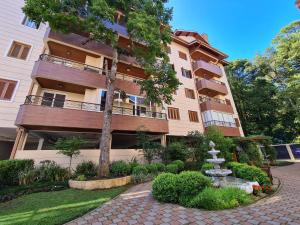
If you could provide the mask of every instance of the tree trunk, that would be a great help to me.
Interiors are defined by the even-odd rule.
[[[105,108],[103,115],[104,116],[103,120],[103,124],[101,137],[100,148],[101,154],[100,152],[99,164],[98,177],[105,177],[109,176],[109,165],[110,159],[111,137],[111,124],[112,116],[113,104],[113,100],[115,88],[114,82],[116,78],[117,67],[118,59],[118,54],[117,50],[114,50],[111,71],[107,73],[106,74],[107,90]]]

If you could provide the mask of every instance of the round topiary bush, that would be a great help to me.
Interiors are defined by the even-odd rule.
[[[131,169],[130,165],[123,161],[117,161],[113,162],[110,166],[110,173],[113,177],[117,177],[129,175],[131,170]]]
[[[152,191],[153,197],[159,201],[164,202],[174,203],[178,202],[177,187],[177,175],[170,173],[164,173],[159,175],[155,178],[155,179],[152,186]]]
[[[179,203],[186,206],[192,197],[193,197],[203,190],[203,189],[212,185],[211,179],[196,171],[183,171],[178,175],[177,182],[177,192],[179,196]]]
[[[166,166],[166,172],[170,173],[177,174],[179,170],[178,171],[178,167],[177,164],[171,164],[173,163],[169,164]]]
[[[183,161],[179,160],[174,160],[176,161],[171,162],[171,164],[176,164],[178,167],[178,172],[183,171],[184,170],[184,166],[185,166]]]

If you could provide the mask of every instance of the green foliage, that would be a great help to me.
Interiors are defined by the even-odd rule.
[[[216,188],[208,187],[201,192],[190,201],[189,205],[190,207],[199,208],[203,208],[209,210],[217,210],[234,208],[240,205],[243,205],[251,203],[252,201],[251,197],[244,191],[237,188],[233,188],[229,187],[225,188]]]
[[[249,163],[250,161],[250,160],[246,152],[244,151],[242,151],[239,155],[239,162],[242,163]]]
[[[135,167],[134,168],[132,172],[132,175],[134,183],[140,183],[150,180],[152,177],[151,173],[150,175],[148,169],[147,170],[146,166],[143,165],[139,165]]]
[[[189,147],[190,151],[190,158],[194,161],[198,162],[200,164],[204,163],[205,161],[209,156],[208,152],[207,154],[208,148],[206,142],[207,142],[206,137],[206,136],[198,131],[192,131],[194,132],[189,132],[187,138],[187,146]]]
[[[177,191],[179,198],[179,203],[182,205],[187,206],[189,202],[191,199],[205,188],[211,186],[211,179],[203,175],[199,172],[193,171],[182,171],[177,177]]]
[[[137,160],[138,159],[134,158],[129,162],[130,169],[130,173],[132,173],[134,168],[140,165]]]
[[[166,166],[166,172],[176,174],[179,172],[179,169],[177,164],[171,164],[173,163],[169,164]]]
[[[261,134],[271,136],[274,142],[279,143],[290,143],[299,134],[300,126],[300,68],[299,64],[300,60],[300,46],[299,42],[300,34],[299,20],[290,24],[281,30],[279,34],[274,38],[272,46],[263,55],[259,55],[253,60],[235,60],[226,68],[231,89],[244,131],[247,136],[252,135]]]
[[[137,137],[138,145],[142,147],[142,151],[143,155],[149,164],[155,159],[156,159],[160,158],[161,154],[162,148],[161,144],[156,142],[151,141],[151,140],[150,136],[143,131],[138,131],[137,133]]]
[[[186,163],[185,161],[185,166],[184,170],[191,171],[200,171],[201,169],[201,164],[195,161],[187,161]]]
[[[157,201],[165,202],[176,203],[178,202],[177,185],[177,175],[170,173],[165,173],[158,175],[154,180],[152,187],[152,193],[155,199],[159,200]]]
[[[55,148],[59,150],[58,153],[69,157],[70,161],[69,162],[69,175],[71,175],[71,171],[72,159],[80,154],[80,150],[79,150],[85,142],[84,140],[79,137],[73,137],[69,138],[60,138],[56,141],[55,146]]]
[[[84,175],[86,177],[95,177],[97,173],[97,166],[91,161],[85,161],[77,165],[75,173],[77,175]]]
[[[181,142],[174,142],[168,145],[167,150],[168,159],[171,161],[177,160],[181,160],[181,161],[185,162],[188,157],[189,153],[187,148],[185,144]]]
[[[152,163],[157,167],[157,171],[160,172],[164,172],[165,170],[165,165],[162,163]]]
[[[201,173],[205,175],[207,173],[204,171],[209,170],[214,168],[214,165],[211,163],[204,163],[201,168]]]
[[[157,164],[147,164],[146,167],[148,172],[153,174],[157,174],[158,173],[158,169],[156,165]]]
[[[120,161],[116,161],[111,163],[110,168],[110,175],[114,177],[119,177],[129,175],[131,171],[131,168],[129,164],[121,160]]]
[[[259,168],[255,166],[248,166],[250,165],[235,162],[231,162],[227,164],[227,167],[233,171],[233,175],[239,178],[245,179],[251,181],[257,181],[260,185],[264,185],[265,186],[270,185],[270,180],[266,173],[262,170]]]
[[[172,161],[171,164],[173,164],[177,165],[178,169],[178,173],[179,172],[183,171],[184,167],[184,162],[180,160],[174,160],[176,161]]]
[[[82,174],[83,175],[79,175],[74,179],[77,181],[86,181],[87,180],[86,176]]]
[[[1,160],[0,163],[0,186],[3,185],[17,185],[19,181],[18,182],[18,177],[19,173],[33,169],[34,163],[34,161],[32,160]]]

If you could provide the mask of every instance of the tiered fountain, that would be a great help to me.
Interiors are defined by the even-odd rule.
[[[214,142],[210,141],[209,145],[211,148],[211,150],[207,152],[212,156],[212,159],[207,159],[207,162],[214,164],[214,168],[205,171],[206,174],[212,177],[215,186],[222,187],[227,186],[236,187],[246,191],[248,193],[252,193],[253,191],[252,185],[258,185],[258,183],[256,182],[251,182],[241,179],[235,177],[229,176],[228,175],[232,173],[232,171],[228,169],[222,169],[220,168],[220,164],[224,163],[226,159],[222,158],[218,158],[217,155],[220,151],[215,149],[215,145]]]

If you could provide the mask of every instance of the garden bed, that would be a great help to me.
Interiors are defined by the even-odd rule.
[[[69,180],[69,184],[70,188],[87,190],[106,189],[110,188],[123,186],[131,183],[132,181],[132,177],[130,176],[126,176],[124,177],[115,178],[107,179],[93,180],[81,181],[73,180]]]

